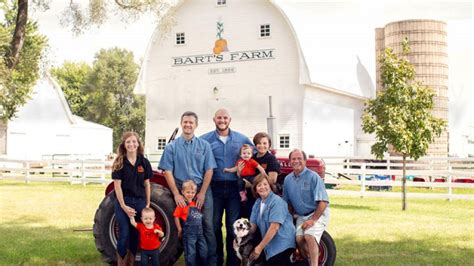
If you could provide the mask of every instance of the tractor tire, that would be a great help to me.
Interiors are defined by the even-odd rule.
[[[335,243],[331,236],[325,230],[322,235],[319,247],[319,265],[331,266],[334,265],[336,258],[336,248]]]
[[[173,265],[178,259],[182,253],[183,249],[181,241],[179,241],[176,227],[174,221],[173,213],[176,206],[172,195],[170,191],[162,186],[157,184],[152,184],[151,189],[151,202],[150,207],[154,209],[156,217],[155,222],[159,224],[163,229],[165,236],[162,240],[160,248],[160,265]],[[93,229],[93,233],[97,250],[100,252],[104,261],[109,264],[114,264],[116,261],[116,245],[118,237],[118,226],[115,219],[114,206],[116,199],[115,193],[111,191],[103,200],[100,204],[95,214]],[[140,261],[139,251],[135,260]]]

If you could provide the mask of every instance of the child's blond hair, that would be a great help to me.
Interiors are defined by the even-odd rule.
[[[195,191],[197,190],[197,186],[195,182],[192,180],[190,179],[183,182],[182,187],[182,191],[184,191],[184,190],[189,188],[190,189],[194,190]]]
[[[239,155],[240,154],[242,154],[242,151],[248,149],[252,150],[251,151],[253,150],[253,146],[252,146],[248,144],[243,144],[240,149]]]
[[[144,215],[146,213],[151,213],[155,214],[153,209],[148,207],[146,207],[142,209],[141,214]]]

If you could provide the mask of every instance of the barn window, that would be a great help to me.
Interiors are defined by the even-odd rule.
[[[279,135],[279,148],[284,149],[289,149],[290,147],[290,136],[289,134],[285,134],[283,135]]]
[[[217,0],[217,5],[220,6],[226,5],[226,0]]]
[[[260,37],[270,37],[270,24],[262,24],[264,25],[260,25]]]
[[[157,140],[157,150],[164,150],[166,145],[166,137],[159,137]]]
[[[185,33],[183,32],[181,33],[176,33],[176,43],[177,45],[181,45],[185,44]]]

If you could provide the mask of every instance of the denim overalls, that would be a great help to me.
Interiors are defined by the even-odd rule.
[[[184,224],[183,229],[183,240],[185,256],[185,261],[187,266],[193,266],[197,265],[197,258],[199,257],[200,261],[200,265],[207,265],[207,254],[208,252],[205,238],[203,232],[203,216],[201,212],[195,207],[189,207],[188,215]]]

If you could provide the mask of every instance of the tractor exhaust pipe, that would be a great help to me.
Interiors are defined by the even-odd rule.
[[[269,117],[267,117],[267,132],[271,139],[272,139],[272,143],[276,143],[276,117],[273,116],[272,107],[272,96],[269,96]]]

